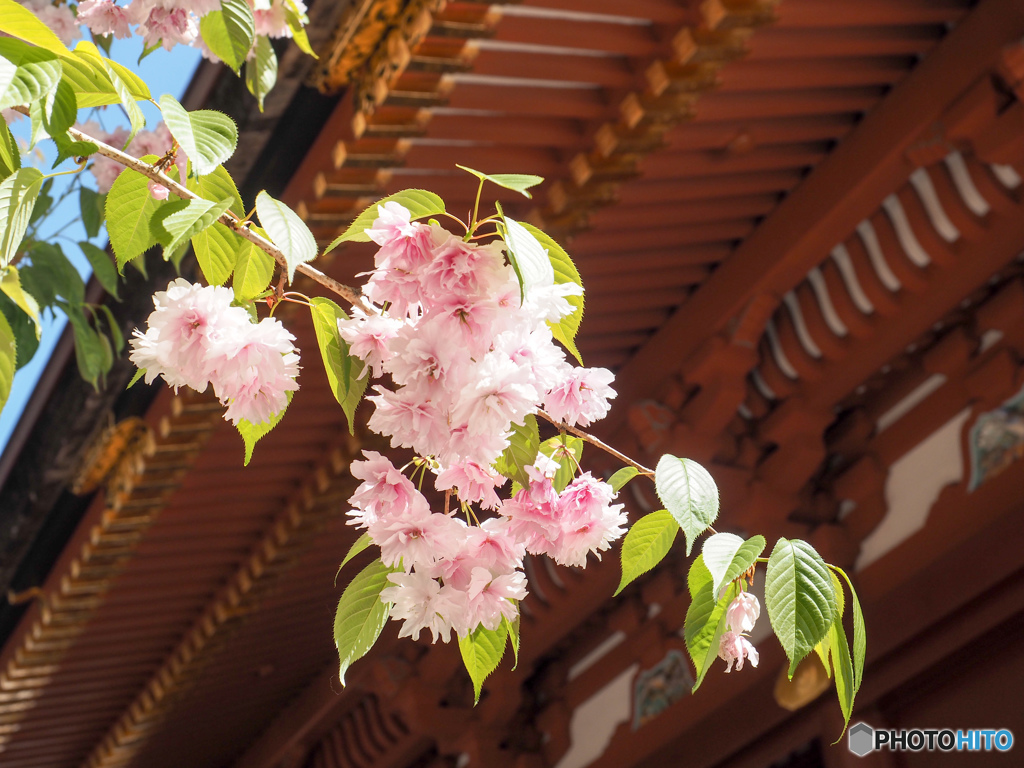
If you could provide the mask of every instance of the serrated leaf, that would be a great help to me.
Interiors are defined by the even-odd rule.
[[[526,472],[526,467],[533,464],[536,459],[540,444],[538,424],[534,415],[530,414],[524,417],[523,424],[512,424],[509,438],[510,444],[494,464],[496,470],[502,475],[525,487],[529,484],[529,478]]]
[[[195,238],[213,225],[217,220],[231,205],[232,200],[223,200],[216,202],[203,199],[192,199],[165,206],[154,215],[151,226],[155,231],[158,241],[164,245],[165,259],[174,253],[191,239]],[[228,266],[233,268],[233,259],[226,259]],[[221,279],[216,285],[225,281]]]
[[[308,18],[305,13],[301,12],[297,4],[292,0],[284,0],[284,6],[286,22],[295,42],[300,49],[315,59],[319,58],[311,46],[303,24],[308,23]]]
[[[83,225],[89,238],[97,238],[104,219],[105,196],[83,185],[80,189],[79,197],[80,213]]]
[[[581,438],[566,434],[562,434],[544,441],[540,446],[540,451],[558,463],[558,468],[552,481],[553,486],[559,494],[573,480],[579,468],[582,457],[584,442]]]
[[[348,420],[350,433],[354,435],[354,415],[356,408],[364,393],[368,382],[368,376],[359,377],[365,364],[360,359],[350,355],[348,343],[339,335],[338,319],[347,319],[347,315],[339,306],[329,299],[315,296],[311,301],[311,311],[314,328],[330,385],[336,399],[341,406]]]
[[[48,27],[27,8],[12,0],[0,0],[0,31],[56,54],[60,54],[67,51],[66,47],[53,31]]]
[[[98,389],[100,377],[108,371],[112,362],[112,354],[104,337],[100,336],[89,324],[80,306],[66,305],[64,308],[73,330],[76,358],[80,375],[94,387]]]
[[[282,202],[261,191],[256,197],[256,207],[261,225],[274,243],[283,253],[286,260],[289,284],[293,281],[297,265],[311,261],[317,257],[317,245],[314,237],[307,226],[298,215]]]
[[[394,571],[377,560],[361,571],[344,590],[336,612],[334,627],[334,637],[340,663],[339,679],[344,686],[347,669],[371,649],[387,621],[391,604],[380,601],[380,594],[390,583],[387,576]]]
[[[631,480],[639,474],[639,470],[631,466],[627,466],[619,469],[607,480],[608,484],[612,487],[615,492],[619,491]]]
[[[278,62],[276,54],[268,38],[263,35],[257,38],[253,57],[247,60],[245,64],[245,80],[247,89],[257,99],[258,107],[263,112],[265,97],[273,88],[276,83],[278,74]]]
[[[58,296],[72,306],[80,306],[84,301],[85,286],[81,276],[60,248],[49,243],[35,243],[28,254],[31,264],[20,268],[19,272],[22,284],[27,291],[35,298],[42,307],[56,305]]]
[[[231,276],[240,252],[247,249],[250,244],[221,223],[215,223],[190,239],[202,272],[209,285],[223,285]]]
[[[339,566],[335,579],[335,585],[337,581],[337,577],[345,566],[347,564],[374,543],[368,532],[364,532],[353,544]]]
[[[4,120],[0,119],[0,181],[6,178],[16,171],[21,168],[21,158],[20,149],[12,133]]]
[[[493,630],[489,630],[481,626],[471,634],[459,638],[459,646],[464,665],[473,683],[474,691],[474,705],[479,702],[483,682],[498,666],[504,653],[508,635],[507,626],[503,623]]]
[[[71,87],[75,94],[78,106],[83,109],[120,103],[120,98],[104,68],[92,57],[73,53],[63,55],[61,59],[63,80]]]
[[[236,148],[238,135],[237,127],[232,119],[223,113],[213,110],[197,110],[189,112],[172,96],[165,94],[160,99],[160,107],[167,126],[190,160],[195,173],[201,176],[210,173],[232,156]]]
[[[325,251],[326,254],[345,241],[370,242],[370,238],[365,231],[371,228],[379,215],[378,207],[389,202],[396,202],[409,210],[411,220],[417,220],[446,212],[443,200],[434,193],[418,189],[407,189],[381,199],[363,211],[340,236],[335,239]]]
[[[520,642],[521,615],[518,611],[518,603],[517,606],[517,612],[514,620],[511,621],[503,616],[502,622],[506,629],[509,641],[512,648],[514,658],[513,671],[518,667],[519,658]]]
[[[104,304],[100,304],[95,308],[105,317],[110,333],[115,353],[118,355],[123,351],[124,345],[124,338],[123,333],[109,307]]]
[[[274,259],[252,243],[245,241],[243,245],[238,252],[234,269],[233,288],[236,299],[241,302],[247,302],[263,292],[268,287],[273,275],[275,263]]]
[[[866,655],[866,627],[860,602],[851,580],[844,570],[836,566],[829,566],[831,570],[837,573],[844,579],[851,594],[851,602],[853,609],[853,618],[854,636],[852,648],[852,654],[854,689],[854,696],[858,692],[862,682]]]
[[[131,169],[125,169],[118,175],[107,195],[105,206],[108,236],[117,259],[118,271],[123,273],[124,265],[136,258],[158,243],[157,234],[151,226],[152,219],[161,206],[173,204],[177,198],[161,201],[154,200],[149,193],[147,177]],[[166,173],[173,179],[177,180],[177,169],[172,166]],[[159,159],[148,154],[141,159],[151,164]]]
[[[54,53],[13,38],[0,38],[0,110],[15,106],[24,106],[40,101],[55,88],[60,80],[62,70],[60,60]]]
[[[616,596],[630,583],[659,564],[669,551],[679,529],[679,525],[667,510],[658,510],[642,517],[631,526],[624,539],[621,552],[621,579],[615,594]]]
[[[0,312],[0,411],[4,407],[9,397],[16,368],[17,350],[14,332],[4,315]],[[0,6],[0,12],[2,12],[2,6]]]
[[[750,568],[763,551],[766,545],[764,537],[759,535],[744,541],[741,537],[728,533],[718,533],[708,538],[703,545],[702,552],[705,564],[714,577],[714,593],[718,595],[726,584],[736,579]]]
[[[21,369],[31,360],[39,346],[38,325],[29,315],[5,294],[0,291],[0,311],[12,329],[15,338],[16,356],[16,369]]]
[[[525,297],[534,286],[552,285],[554,279],[554,271],[547,251],[530,231],[520,223],[504,215],[500,204],[495,204],[503,220],[506,249],[510,261],[520,282],[522,301]]]
[[[686,552],[689,557],[695,539],[710,527],[717,517],[719,509],[719,496],[717,487],[709,473],[699,464],[689,459],[679,458],[666,454],[661,457],[655,469],[655,481],[657,494],[666,508],[670,511],[679,523],[686,539]]]
[[[135,373],[132,378],[128,384],[125,388],[127,390],[131,388],[140,380],[144,377],[146,373],[146,369],[138,369]]]
[[[245,0],[221,0],[220,10],[207,13],[200,21],[200,30],[203,40],[213,54],[226,64],[237,74],[248,56],[252,48],[255,36],[255,23],[252,9]]]
[[[572,313],[556,322],[547,323],[554,337],[583,365],[583,360],[575,344],[575,339],[583,318],[585,305],[582,281],[573,261],[562,247],[548,235],[541,230],[526,222],[520,224],[546,249],[553,271],[555,284],[564,284],[569,283],[579,286],[581,290],[580,294],[567,296],[566,299],[574,309]]]
[[[115,264],[107,252],[88,242],[83,241],[78,244],[93,268],[93,273],[104,289],[116,299],[118,299],[119,278]]]
[[[721,635],[725,631],[726,609],[737,592],[731,585],[720,599],[716,599],[712,575],[703,562],[703,556],[699,555],[692,564],[688,576],[688,586],[691,597],[684,624],[684,639],[691,659],[697,673],[692,691],[697,690],[718,654]]]
[[[283,418],[292,399],[293,392],[289,390],[286,394],[287,401],[285,407],[270,417],[269,421],[254,424],[247,420],[243,419],[238,422],[237,428],[244,442],[245,449],[244,466],[248,466],[251,460],[256,443],[270,432]]]
[[[29,316],[35,325],[35,334],[38,339],[40,332],[40,309],[36,299],[24,290],[21,283],[17,267],[10,266],[6,269],[0,282],[0,290],[7,296],[24,312]]]
[[[527,190],[542,183],[545,179],[540,176],[524,174],[487,174],[468,167],[456,164],[458,168],[475,176],[482,181],[488,181],[500,187],[521,193],[528,198],[533,198]]]
[[[791,679],[798,663],[826,636],[836,611],[836,601],[828,568],[814,549],[805,541],[780,538],[769,559],[765,584],[765,601],[772,627],[790,660],[789,675]]]
[[[0,183],[0,268],[6,267],[14,258],[21,244],[35,205],[43,179],[41,172],[31,166],[18,170]]]

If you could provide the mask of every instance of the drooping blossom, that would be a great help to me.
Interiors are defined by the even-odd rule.
[[[403,515],[418,508],[429,512],[429,505],[410,480],[392,464],[390,460],[377,452],[363,450],[364,460],[353,461],[350,466],[350,473],[362,482],[348,502],[356,509],[350,513],[350,523],[364,529],[384,516]]]
[[[338,323],[340,336],[350,345],[350,353],[363,360],[366,366],[358,378],[364,378],[372,369],[372,376],[379,377],[383,374],[383,363],[392,356],[389,343],[395,338],[402,326],[402,321],[380,314],[366,315],[358,312],[348,319],[340,319]]]
[[[448,467],[437,475],[435,486],[438,490],[456,489],[459,498],[466,502],[479,503],[484,509],[494,509],[501,503],[494,489],[504,484],[505,478],[472,460],[468,460]]]
[[[224,417],[236,424],[243,419],[255,423],[264,423],[287,405],[287,392],[296,390],[299,358],[292,342],[294,337],[274,318],[266,318],[257,323],[251,322],[248,312],[242,307],[232,306],[233,292],[228,288],[194,285],[179,277],[170,283],[167,290],[154,294],[154,311],[149,317],[146,333],[135,330],[130,358],[144,373],[148,384],[161,375],[171,387],[187,386],[201,392],[210,384],[222,404],[228,406]]]
[[[118,39],[123,39],[131,36],[131,17],[126,7],[117,5],[113,0],[83,0],[77,7],[76,24],[87,27],[93,35],[110,35]]]
[[[607,550],[611,544],[624,534],[627,517],[622,504],[613,504],[614,492],[609,484],[594,478],[589,472],[585,472],[571,482],[559,496],[558,507],[560,533],[552,558],[561,564],[581,567],[585,566],[587,555],[593,552],[600,560],[600,552]]]
[[[142,37],[147,48],[159,45],[169,51],[177,44],[190,45],[198,34],[199,28],[195,17],[190,14],[188,10],[180,8],[169,8],[162,6],[156,6],[148,9],[142,8],[135,18],[138,24],[136,33]],[[138,4],[137,0],[128,7],[132,9]]]
[[[379,598],[384,602],[392,604],[390,617],[403,622],[398,637],[410,637],[417,640],[421,631],[427,628],[431,633],[433,643],[440,639],[447,643],[454,625],[464,623],[463,617],[466,609],[466,594],[447,585],[442,586],[438,581],[422,573],[389,573],[388,578],[394,586],[383,589]]]
[[[759,657],[757,650],[745,637],[733,631],[725,631],[721,637],[718,655],[723,660],[727,662],[727,673],[731,672],[734,664],[737,671],[742,670],[746,658],[754,668],[758,667]]]
[[[738,633],[747,633],[752,631],[760,613],[760,605],[756,595],[743,591],[732,601],[726,611],[726,621],[727,627]]]
[[[250,4],[254,11],[255,26],[257,35],[265,35],[273,38],[292,37],[292,31],[288,25],[285,4],[288,0],[250,0]],[[292,0],[292,5],[301,21],[306,22],[306,7],[302,0]]]

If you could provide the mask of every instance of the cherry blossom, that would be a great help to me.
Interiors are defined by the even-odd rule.
[[[545,408],[552,417],[571,426],[578,425],[585,427],[607,415],[610,408],[609,400],[617,395],[609,385],[615,376],[605,368],[571,368],[563,380],[550,391],[545,399]]]
[[[110,35],[118,39],[123,39],[131,36],[131,16],[124,6],[119,6],[112,0],[83,0],[77,7],[76,23],[81,26],[85,26],[95,35]]]
[[[759,656],[755,647],[743,636],[733,631],[725,631],[721,637],[718,656],[727,663],[726,673],[732,672],[734,662],[737,672],[743,669],[744,659],[749,659],[751,666],[758,667]]]
[[[440,639],[447,643],[454,624],[461,624],[466,610],[466,594],[449,586],[443,586],[436,580],[423,573],[390,573],[387,578],[395,585],[382,590],[380,597],[383,602],[392,604],[389,616],[404,623],[398,637],[410,637],[417,640],[421,631],[427,628],[431,633],[433,643]]]
[[[732,601],[726,611],[726,622],[728,627],[738,633],[751,632],[760,614],[760,605],[756,595],[743,591]]]

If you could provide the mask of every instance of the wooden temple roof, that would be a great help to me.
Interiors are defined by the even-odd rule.
[[[528,0],[516,3],[357,0],[345,6],[310,81],[338,101],[282,192],[325,244],[373,199],[409,186],[437,191],[455,211],[471,207],[475,186],[454,165],[546,176],[532,201],[492,188],[512,215],[539,223],[567,245],[587,286],[587,312],[578,343],[586,363],[614,368],[620,394],[602,435],[648,457],[668,450],[706,462],[723,490],[722,528],[808,538],[832,561],[851,568],[890,509],[886,480],[901,460],[958,414],[991,412],[1021,389],[1024,345],[1024,47],[1024,6],[1013,0]],[[600,693],[684,649],[679,633],[688,601],[681,551],[617,599],[618,561],[614,552],[582,573],[531,558],[519,666],[493,675],[476,709],[455,648],[399,641],[393,626],[340,687],[331,637],[337,564],[356,535],[344,524],[351,458],[378,440],[361,428],[350,436],[319,363],[310,320],[295,312],[287,320],[306,356],[299,392],[280,426],[258,445],[251,465],[242,468],[242,443],[211,396],[160,391],[28,608],[0,652],[0,762],[6,767],[464,768],[555,768],[574,748],[573,713]],[[1019,462],[975,487],[953,483],[934,499],[927,525],[856,572],[870,633],[868,673],[859,701],[865,715],[894,720],[928,671],[1024,611],[1024,526],[1019,525],[1023,471]],[[774,704],[782,651],[766,642],[759,669],[707,680],[697,696],[675,699],[666,713],[614,728],[594,766],[768,766],[811,739],[833,740],[842,729],[837,705],[827,696],[792,712]],[[339,248],[325,269],[347,282],[371,263],[369,249]],[[638,491],[626,500],[635,515],[657,502]],[[742,734],[731,732],[739,710],[747,714]],[[588,455],[597,472],[615,467]]]

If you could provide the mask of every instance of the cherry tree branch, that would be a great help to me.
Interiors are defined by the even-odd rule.
[[[90,142],[98,147],[98,153],[140,173],[166,188],[178,197],[187,200],[203,198],[149,164],[90,136],[74,128],[68,128],[68,134],[78,141]],[[227,211],[219,217],[218,221],[272,257],[285,271],[288,267],[285,255],[274,243],[251,230],[248,225],[231,212]],[[308,277],[368,314],[372,313],[356,290],[343,284],[308,264],[299,264],[296,268],[297,272]]]
[[[538,409],[537,414],[557,427],[570,433],[592,444],[636,469],[642,474],[654,477],[654,471],[646,467],[608,445],[592,435],[582,430],[555,419],[543,409]]]

